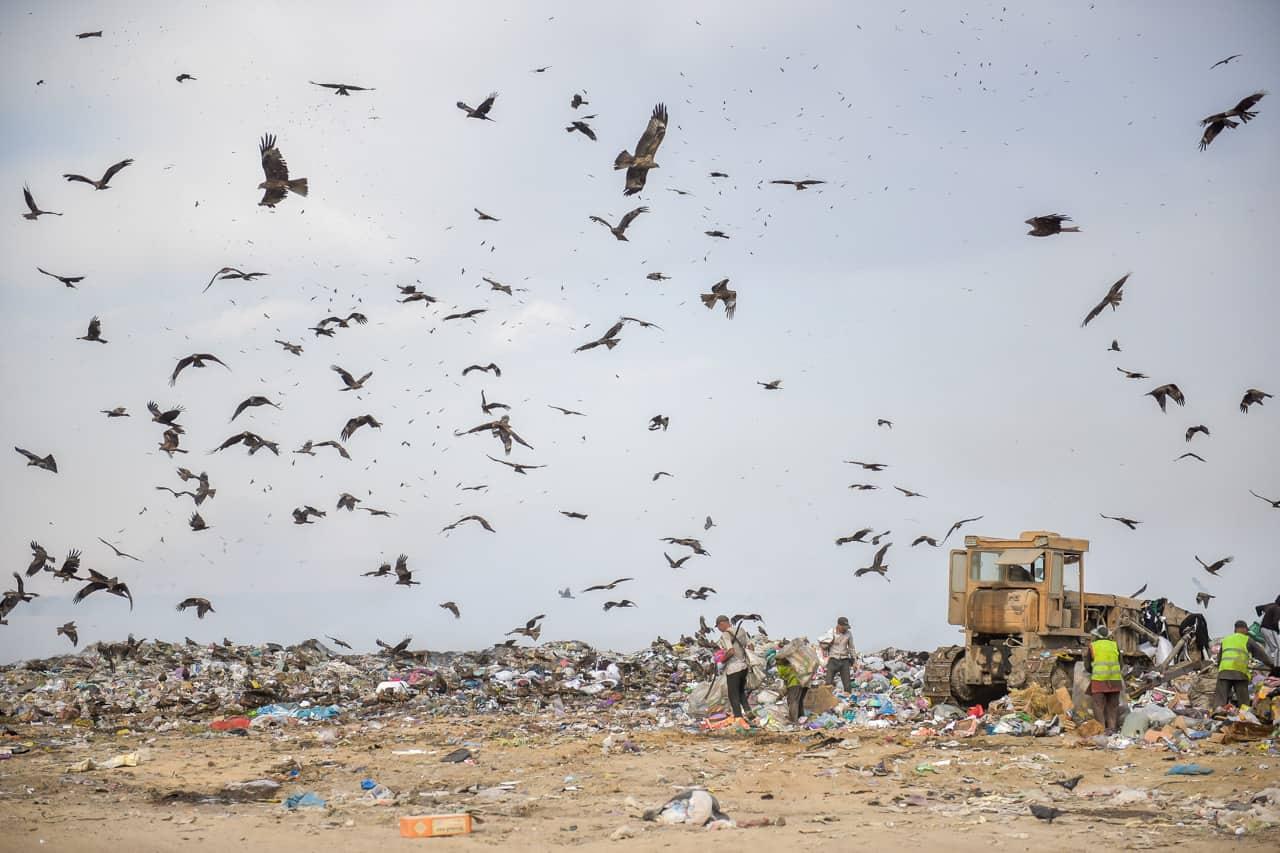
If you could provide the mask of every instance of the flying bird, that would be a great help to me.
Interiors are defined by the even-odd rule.
[[[100,537],[98,537],[98,541],[107,546],[114,552],[117,557],[121,557],[131,559],[135,561],[141,562],[141,560],[135,556],[122,551],[115,545]]]
[[[93,316],[89,322],[86,334],[75,339],[107,344],[108,340],[101,337],[101,321],[97,316]]]
[[[388,562],[384,562],[375,570],[362,573],[362,576],[367,577],[378,577],[391,576],[392,572],[392,565]]]
[[[861,543],[865,541],[864,537],[868,534],[873,532],[873,528],[863,528],[850,535],[839,537],[835,540],[835,545],[840,546],[844,544],[856,542]]]
[[[654,159],[657,151],[665,136],[668,120],[668,116],[665,106],[659,102],[654,108],[648,123],[636,145],[634,155],[624,149],[615,159],[614,170],[626,168],[624,195],[633,195],[643,190],[649,169],[659,168]]]
[[[481,410],[487,415],[491,415],[495,410],[502,409],[509,410],[510,406],[506,404],[498,402],[489,403],[484,390],[482,388],[481,397]]]
[[[63,177],[70,182],[83,182],[91,185],[97,190],[102,190],[109,189],[108,184],[112,177],[124,168],[132,164],[133,159],[125,159],[109,167],[100,180],[94,180],[78,174],[64,174]]]
[[[523,627],[518,627],[506,633],[506,637],[514,634],[518,634],[526,636],[536,642],[540,636],[541,626],[539,623],[546,615],[539,615],[527,620]]]
[[[1216,576],[1222,568],[1233,561],[1233,556],[1228,556],[1217,560],[1212,563],[1207,563],[1196,555],[1195,559],[1202,567],[1208,573]]]
[[[673,477],[672,473],[665,471],[659,471],[652,474],[651,482],[656,482],[661,476]]]
[[[1259,499],[1270,504],[1272,508],[1280,509],[1280,500],[1274,500],[1264,497],[1250,489],[1250,494]]]
[[[187,73],[181,73],[175,77],[177,82],[181,83],[187,80],[196,80],[197,78]]]
[[[782,379],[775,379],[767,382],[756,381],[756,383],[766,390],[781,390]]]
[[[583,98],[580,93],[575,93],[572,97],[570,103],[571,108],[576,109],[583,105],[589,104],[589,102]]]
[[[491,363],[483,366],[476,364],[470,365],[462,370],[462,375],[465,376],[472,372],[478,371],[481,372],[491,373],[496,377],[501,377],[502,372],[499,366],[495,363]]]
[[[872,484],[855,483],[848,486],[849,489],[860,490],[877,490],[879,486]]]
[[[770,184],[785,185],[792,185],[798,192],[806,189],[810,186],[824,184],[824,180],[807,179],[801,180],[778,179],[780,180],[770,180]]]
[[[686,589],[684,592],[684,598],[694,600],[706,600],[709,594],[714,594],[718,593],[715,589],[707,586],[701,586],[696,589]]]
[[[1247,414],[1251,404],[1263,405],[1265,399],[1274,396],[1258,389],[1251,388],[1247,390],[1241,400],[1239,408],[1241,412]]]
[[[74,289],[76,283],[84,280],[85,276],[64,276],[55,274],[47,271],[42,268],[36,267],[39,272],[55,279],[62,283],[66,287]]]
[[[1127,597],[1135,599],[1139,598],[1148,588],[1148,584],[1144,583],[1143,586],[1129,596]]]
[[[883,562],[887,551],[891,547],[892,543],[887,543],[881,546],[874,556],[871,565],[857,569],[855,572],[855,577],[860,577],[869,573],[877,573],[888,582],[887,573],[889,566]]]
[[[271,406],[280,409],[281,407],[264,396],[256,395],[247,398],[238,404],[230,420],[233,421],[247,408],[264,406]]]
[[[1207,437],[1210,435],[1210,431],[1208,427],[1202,424],[1194,426],[1188,428],[1185,433],[1185,441],[1190,442],[1193,437],[1198,433],[1201,433]]]
[[[665,432],[669,425],[670,417],[660,414],[651,417],[648,427],[648,431],[656,431],[660,429]]]
[[[937,547],[939,543],[935,538],[927,535],[921,535],[911,542],[911,547],[917,546],[923,543],[933,547]]]
[[[500,222],[501,219],[491,215],[477,208],[473,208],[473,210],[477,215],[478,221],[485,221]]]
[[[514,288],[490,278],[482,276],[482,280],[490,285],[490,289],[493,291],[501,292],[509,296],[513,295],[513,290],[518,290],[523,291],[527,288]]]
[[[488,114],[492,108],[498,93],[492,91],[477,107],[473,108],[464,102],[460,101],[456,103],[457,108],[461,109],[466,113],[466,117],[470,118],[493,121]]]
[[[928,497],[921,493],[900,487],[895,485],[893,488],[909,498],[914,497]]]
[[[92,569],[88,569],[89,574],[88,583],[77,592],[73,598],[73,603],[79,603],[91,594],[101,590],[113,595],[127,599],[130,604],[130,610],[133,610],[133,602],[130,590],[126,584],[115,577],[108,577]]]
[[[880,472],[889,466],[883,463],[870,463],[854,460],[844,460],[845,464],[852,464],[860,466],[862,469],[876,472]]]
[[[211,452],[216,452],[226,449],[239,443],[243,443],[248,450],[250,455],[254,455],[259,450],[265,447],[275,455],[279,456],[279,448],[278,443],[267,440],[248,430],[231,436]]]
[[[729,279],[726,278],[712,286],[709,293],[700,294],[701,302],[709,309],[713,308],[718,301],[723,301],[726,319],[732,319],[736,309],[737,292],[728,288]]]
[[[213,275],[202,292],[206,292],[212,285],[215,281],[224,280],[241,280],[251,282],[259,278],[270,274],[263,272],[245,272],[237,268],[227,267],[223,267]]]
[[[51,453],[42,458],[25,449],[15,446],[14,450],[28,459],[27,465],[37,467],[55,473],[58,471],[56,461]]]
[[[567,588],[557,590],[559,597],[563,599],[574,599],[574,595],[569,587],[565,587]]]
[[[486,454],[486,458],[512,468],[518,474],[526,474],[527,470],[535,469],[545,467],[547,465],[533,465],[521,463],[515,463],[493,457]]]
[[[886,419],[877,419],[877,428],[882,426],[891,429],[893,428],[893,422]]]
[[[1227,65],[1233,60],[1243,55],[1241,54],[1235,54],[1227,57],[1216,62],[1210,66],[1210,71],[1221,65]]]
[[[276,144],[276,136],[268,133],[263,136],[260,143],[261,164],[264,174],[264,180],[257,186],[265,192],[258,205],[274,208],[290,191],[305,198],[308,193],[308,178],[290,179],[288,166]]]
[[[1255,117],[1257,113],[1252,109],[1265,95],[1266,91],[1258,91],[1240,101],[1233,107],[1225,111],[1209,116],[1202,120],[1201,125],[1208,125],[1221,120],[1233,118],[1239,118],[1242,122],[1247,123]]]
[[[1179,456],[1173,461],[1179,461],[1185,458],[1190,457],[1202,462],[1206,461],[1204,458],[1193,452],[1186,452]]]
[[[56,635],[65,636],[73,643],[73,647],[78,646],[78,632],[74,621],[70,621],[56,628]]]
[[[352,646],[346,642],[338,638],[326,634],[325,637],[337,646],[351,650]]]
[[[220,365],[229,370],[228,366],[214,355],[206,353],[194,354],[179,359],[171,376],[170,383],[171,387],[176,384],[176,380],[181,372],[187,367],[202,368],[206,367],[205,362],[211,361]]]
[[[102,38],[102,30],[98,31],[94,31],[78,33],[75,37],[78,39],[95,38]]]
[[[464,432],[455,432],[455,436],[467,435],[488,430],[492,436],[498,438],[502,443],[507,456],[511,451],[513,442],[518,443],[527,448],[532,449],[534,448],[517,434],[511,426],[509,416],[504,414],[499,420],[485,423],[472,428]]]
[[[56,571],[52,571],[53,575],[64,582],[75,580],[85,580],[87,579],[78,577],[76,573],[80,567],[81,552],[77,549],[71,549],[61,565]],[[28,572],[30,575],[30,568]]]
[[[663,554],[667,561],[670,568],[675,569],[681,568],[693,555],[693,554],[686,555],[678,560],[674,560],[671,556],[664,551]]]
[[[624,599],[619,601],[606,601],[603,605],[602,609],[606,612],[615,608],[633,608],[638,606],[634,602],[628,599]]]
[[[1203,607],[1208,607],[1212,599],[1216,598],[1216,595],[1201,591],[1196,593],[1195,598],[1197,604]]]
[[[348,511],[353,511],[356,503],[362,500],[346,492],[340,494],[336,507],[336,509],[344,509]]]
[[[22,214],[23,218],[29,220],[36,220],[43,215],[55,215],[62,216],[62,213],[42,210],[38,207],[28,186],[24,186],[23,194],[25,202],[30,212]]]
[[[710,530],[714,526],[714,522],[711,516],[709,515],[705,517],[704,526],[704,530]]]
[[[404,653],[412,639],[410,635],[393,646],[379,639],[375,639],[376,645],[382,649],[387,656],[395,657]]]
[[[1239,122],[1224,118],[1220,118],[1207,124],[1204,128],[1201,139],[1198,145],[1200,151],[1205,151],[1209,146],[1223,130],[1239,127]]]
[[[292,512],[294,523],[298,525],[314,523],[310,519],[314,517],[325,517],[326,513],[308,505],[296,508]]]
[[[301,355],[303,351],[303,346],[276,339],[274,342],[281,345],[283,349],[297,356]]]
[[[446,532],[454,529],[465,522],[470,521],[475,521],[484,529],[489,532],[495,532],[494,529],[486,519],[479,515],[467,515],[448,525],[441,529],[441,533]]]
[[[200,532],[210,528],[202,517],[199,512],[193,512],[188,523],[191,530],[195,532]]]
[[[1113,339],[1107,351],[1114,352],[1122,352],[1117,339]]]
[[[349,324],[353,321],[360,325],[365,325],[368,321],[368,317],[359,312],[351,312],[344,318],[336,316],[332,316],[325,318],[318,323],[319,327],[325,327],[329,324],[333,324],[339,328],[349,328]]]
[[[1099,513],[1101,518],[1113,520],[1124,525],[1131,530],[1136,530],[1136,526],[1143,522],[1123,517],[1114,517]]]
[[[350,439],[357,429],[363,426],[367,426],[380,429],[382,424],[375,419],[371,414],[366,414],[349,419],[346,423],[341,432],[341,440],[346,441]]]
[[[443,321],[458,319],[473,319],[480,314],[484,313],[489,309],[480,308],[478,309],[470,309],[463,312],[446,315],[443,319]]]
[[[412,580],[412,571],[408,569],[408,557],[404,554],[400,554],[397,559],[394,569],[397,578],[396,585],[402,585],[409,586],[422,584],[420,582]]]
[[[447,610],[452,613],[455,619],[460,619],[460,609],[456,603],[452,601],[447,601],[437,605],[441,608]]]
[[[1044,237],[1069,232],[1076,233],[1082,230],[1077,226],[1064,226],[1063,223],[1072,221],[1071,217],[1061,214],[1049,214],[1030,218],[1024,223],[1031,226],[1031,230],[1026,233],[1031,236]]]
[[[358,86],[353,84],[337,83],[319,83],[315,81],[309,81],[311,84],[330,89],[335,90],[335,95],[344,96],[349,96],[351,91],[372,91],[375,89]]]
[[[29,543],[32,554],[32,559],[26,570],[26,575],[30,577],[47,568],[51,570],[55,561],[48,553],[46,549],[34,540]]]
[[[684,546],[690,548],[694,554],[702,556],[710,556],[710,552],[705,550],[699,540],[692,538],[665,537],[659,540],[671,544]]]
[[[732,239],[726,233],[718,229],[708,230],[704,231],[704,234],[710,237],[722,239]]]
[[[587,520],[588,516],[587,514],[575,511],[568,511],[560,510],[559,512],[566,517],[578,520]]]
[[[550,404],[548,404],[548,407],[556,410],[567,416],[573,415],[580,416],[585,416],[585,414],[578,411],[573,410]]]
[[[197,612],[197,618],[203,619],[207,613],[216,612],[213,606],[208,599],[200,597],[188,597],[177,604],[175,609],[180,612],[190,608],[196,608]]]
[[[1117,371],[1122,373],[1127,379],[1144,379],[1149,378],[1147,374],[1135,371],[1130,371],[1120,367],[1116,367]]]
[[[623,577],[608,583],[593,585],[582,590],[583,593],[594,591],[612,590],[617,586],[622,583],[634,580],[634,578],[628,577]]]
[[[1174,382],[1157,387],[1143,396],[1152,396],[1158,404],[1162,412],[1166,412],[1166,398],[1170,398],[1180,406],[1185,406],[1185,398],[1182,392]]]
[[[338,390],[343,391],[358,390],[363,388],[365,382],[373,375],[372,370],[366,373],[358,379],[357,379],[350,373],[338,365],[331,365],[330,369],[338,374],[343,382],[345,387]]]
[[[591,140],[596,141],[597,137],[593,129],[587,123],[585,119],[574,120],[565,128],[566,132],[571,132],[577,131]]]
[[[620,320],[612,326],[599,338],[581,345],[574,350],[575,353],[589,350],[602,345],[611,350],[622,341],[617,337],[624,325],[623,321]]]
[[[1114,312],[1123,300],[1123,288],[1130,274],[1126,273],[1123,277],[1113,284],[1104,298],[1095,306],[1091,309],[1082,322],[1081,327],[1086,326],[1101,313],[1104,308],[1109,305]]]
[[[968,518],[955,522],[949,529],[947,533],[943,538],[942,542],[945,543],[951,534],[952,533],[958,530],[964,525],[976,521],[980,520],[985,516],[977,516],[979,517]]]

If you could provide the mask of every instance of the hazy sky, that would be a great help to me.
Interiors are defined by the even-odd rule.
[[[1197,580],[1218,596],[1206,611],[1215,634],[1276,595],[1278,512],[1248,493],[1280,498],[1280,398],[1240,414],[1245,388],[1280,392],[1280,345],[1275,340],[1280,101],[1263,99],[1258,116],[1198,152],[1199,120],[1277,82],[1280,9],[1275,3],[1082,3],[1002,4],[680,3],[629,16],[609,4],[175,4],[5,4],[0,14],[0,179],[11,209],[0,225],[0,429],[5,443],[57,456],[56,476],[5,453],[0,544],[13,570],[25,568],[31,539],[129,583],[137,606],[99,593],[73,606],[75,588],[43,574],[0,632],[0,659],[66,650],[53,627],[75,618],[83,642],[135,636],[289,642],[330,633],[363,648],[412,633],[416,649],[480,647],[541,612],[545,639],[574,638],[624,650],[693,629],[700,614],[761,611],[772,634],[818,633],[846,613],[861,647],[931,647],[957,636],[945,622],[946,550],[908,544],[965,516],[986,515],[965,531],[1001,537],[1040,527],[1091,540],[1087,588],[1125,594],[1142,585],[1192,607]],[[671,124],[644,193],[626,198],[612,158],[635,143],[655,102],[667,104]],[[260,208],[258,138],[273,132],[294,176],[310,178],[310,196]],[[453,436],[483,421],[482,388],[533,446],[507,458],[547,466],[522,476],[485,458],[502,450],[489,435]],[[180,465],[207,471],[218,494],[201,508],[210,531],[189,530],[190,501],[159,492]],[[863,526],[891,530],[890,579],[852,577],[873,549],[832,541]],[[335,439],[347,418],[367,412],[383,422],[346,442],[353,459],[290,454],[305,440]],[[167,459],[146,401],[184,405],[183,456]],[[617,349],[571,353],[622,315],[654,321],[662,330],[627,325]],[[1083,233],[1031,239],[1022,220],[1053,211],[1071,215]],[[207,452],[243,428],[280,442],[283,453]],[[727,276],[740,296],[735,319],[702,308],[697,295]],[[711,554],[669,569],[661,536],[700,536]],[[359,576],[404,551],[421,587]],[[136,160],[102,192],[61,180],[65,171],[95,176],[125,156]],[[1081,317],[1128,271],[1124,303],[1081,330]],[[587,216],[615,219],[640,203],[649,207],[620,243]],[[355,309],[371,321],[318,339],[306,327]],[[343,490],[397,514],[391,519],[334,511]],[[189,369],[169,388],[176,358],[211,351],[231,368]],[[453,105],[497,91],[492,123],[469,120]],[[1146,390],[1176,381],[1188,402],[1162,415]],[[633,582],[564,602],[554,591],[628,576]],[[270,274],[255,282],[204,283],[224,264]],[[173,605],[192,594],[210,597],[218,610],[201,622]],[[374,375],[363,392],[343,392],[331,364]],[[396,285],[415,283],[440,303],[398,305]],[[22,184],[55,216],[23,221]],[[339,98],[307,81],[356,83],[376,90]],[[294,526],[289,511],[307,503],[329,512],[314,525]],[[470,512],[486,516],[497,530],[439,528]],[[1216,579],[1199,570],[1194,555],[1236,558]],[[235,404],[259,393],[283,406],[250,409],[229,425]],[[828,182],[802,193],[767,181],[809,176]],[[77,341],[96,313],[109,345]],[[685,601],[682,590],[706,584],[720,590],[709,602]],[[588,113],[599,142],[563,128]],[[450,310],[487,307],[475,321],[441,321]],[[35,271],[87,276],[74,291]],[[487,289],[482,275],[525,289],[510,297]],[[842,463],[848,458],[888,463],[878,475]],[[608,597],[634,599],[637,609],[601,612]],[[1213,433],[1185,444],[1184,429],[1203,422]],[[494,360],[503,376],[460,372]],[[1097,514],[1141,519],[1135,533]],[[99,411],[119,404],[134,417],[108,420]],[[144,561],[115,558],[99,535]],[[460,622],[436,606],[447,599],[462,606]],[[303,344],[300,358],[282,351],[275,338]],[[671,417],[667,432],[646,429],[657,413]]]

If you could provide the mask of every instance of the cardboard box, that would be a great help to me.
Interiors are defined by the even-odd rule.
[[[472,833],[472,816],[467,813],[457,813],[455,814],[411,816],[400,818],[400,833],[402,837],[417,838],[451,836]]]

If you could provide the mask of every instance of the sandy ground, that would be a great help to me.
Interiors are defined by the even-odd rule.
[[[976,738],[961,741],[913,743],[902,734],[865,733],[849,744],[814,750],[811,734],[693,734],[671,730],[634,733],[640,753],[602,753],[603,732],[596,726],[516,728],[510,719],[461,722],[389,722],[379,732],[362,725],[294,725],[237,736],[203,732],[90,734],[84,730],[16,726],[31,751],[0,763],[0,849],[53,851],[306,850],[466,849],[692,851],[713,847],[762,850],[839,850],[867,846],[912,850],[1066,850],[1091,842],[1110,848],[1280,850],[1280,829],[1262,829],[1239,838],[1196,814],[1196,804],[1210,798],[1229,801],[1280,783],[1280,760],[1244,746],[1207,746],[1195,760],[1215,770],[1211,777],[1168,777],[1169,753],[1153,749],[1102,751],[1074,746],[1074,739]],[[683,785],[708,787],[734,819],[785,818],[785,826],[711,831],[642,822],[640,810],[662,804]],[[290,756],[301,766],[300,776],[282,787],[284,794],[315,791],[328,806],[289,812],[278,803],[196,803],[174,792],[214,793],[228,783],[268,777]],[[471,836],[442,839],[401,839],[398,816],[449,811],[466,808],[484,819]],[[75,773],[66,770],[75,761],[137,750],[144,756],[138,767]],[[1112,791],[1123,788],[1157,789],[1172,794],[1172,801],[1107,806]],[[400,795],[392,805],[360,804],[360,780],[374,778]],[[1066,812],[1051,827],[1028,814],[1028,802],[1052,804]],[[445,764],[439,758],[465,741],[475,748],[475,763]],[[1077,774],[1085,777],[1072,794],[1046,783]],[[471,786],[490,787],[517,782],[512,792],[458,793]],[[624,825],[637,831],[634,837],[613,841],[609,836]],[[881,759],[892,772],[879,778],[869,772]],[[394,755],[414,748],[424,754]]]

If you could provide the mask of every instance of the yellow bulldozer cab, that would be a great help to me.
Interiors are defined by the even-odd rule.
[[[948,622],[980,634],[1000,634],[1029,632],[1083,634],[1084,606],[1084,554],[1089,548],[1088,540],[1067,538],[1051,531],[1025,531],[1016,540],[974,536],[965,537],[965,550],[953,550],[950,554]]]

